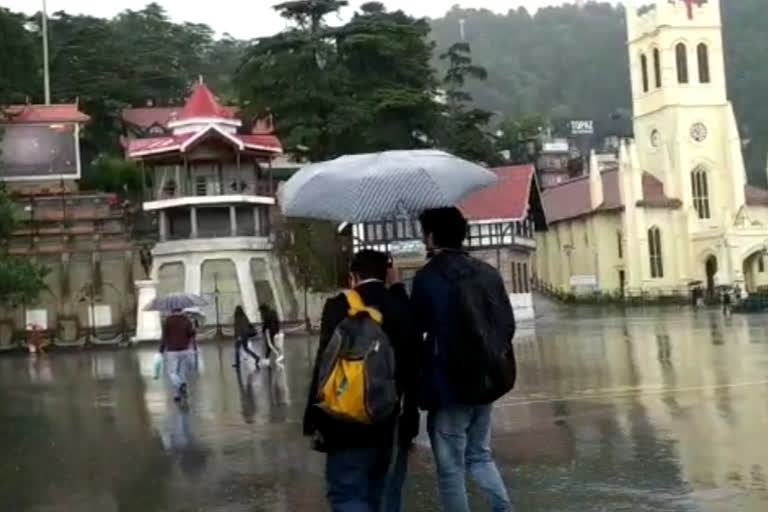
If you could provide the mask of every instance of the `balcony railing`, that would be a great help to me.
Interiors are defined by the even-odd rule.
[[[205,197],[227,195],[249,195],[271,197],[275,194],[275,188],[273,182],[269,180],[224,180],[220,182],[213,180],[185,182],[178,184],[173,181],[168,181],[161,188],[149,192],[144,199],[150,201],[188,197]]]

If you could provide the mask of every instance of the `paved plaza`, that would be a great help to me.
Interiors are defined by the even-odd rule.
[[[517,390],[499,404],[495,414],[494,450],[519,511],[698,511],[768,511],[768,441],[768,316],[722,318],[716,311],[646,310],[624,315],[616,311],[550,309],[544,313],[535,330],[525,329],[516,340],[521,376]],[[202,350],[199,374],[192,386],[189,411],[178,409],[164,382],[152,380],[153,348],[53,353],[39,359],[13,355],[0,358],[0,511],[51,512],[182,512],[325,511],[322,457],[311,451],[299,432],[314,341],[304,337],[288,338],[287,372],[265,371],[239,380],[231,366],[233,355],[230,345],[207,344]],[[405,507],[406,512],[439,511],[430,456],[423,438],[414,454]],[[473,495],[473,510],[485,510],[481,496]]]

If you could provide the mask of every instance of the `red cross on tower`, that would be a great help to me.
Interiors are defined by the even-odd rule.
[[[709,0],[682,0],[686,5],[687,10],[688,18],[692,20],[694,16],[694,12],[693,10],[694,4],[700,7]]]

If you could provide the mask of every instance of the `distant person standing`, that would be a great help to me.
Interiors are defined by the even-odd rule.
[[[283,344],[284,340],[284,336],[281,330],[281,326],[279,316],[276,310],[268,304],[261,304],[259,308],[262,318],[262,332],[265,342],[266,348],[265,357],[267,364],[270,360],[271,355],[274,351],[276,364],[281,364],[284,358],[284,348]]]
[[[159,352],[165,356],[167,372],[174,388],[174,400],[178,402],[187,397],[187,372],[195,363],[194,339],[195,335],[195,329],[190,319],[180,310],[176,310],[164,320],[162,331],[162,340]]]

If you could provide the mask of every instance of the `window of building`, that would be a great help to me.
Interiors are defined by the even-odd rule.
[[[661,234],[659,227],[652,227],[648,232],[649,251],[650,263],[651,277],[655,279],[664,278],[662,247]]]
[[[758,272],[760,273],[764,273],[765,271],[765,264],[764,257],[765,256],[761,255],[758,258]]]
[[[705,43],[700,43],[697,48],[698,67],[699,75],[699,83],[710,83],[711,80],[710,75],[708,47]]]
[[[621,231],[617,232],[617,241],[618,257],[619,259],[623,259],[623,237]]]
[[[660,50],[656,47],[653,51],[653,58],[655,81],[655,88],[662,88],[661,61]]]
[[[527,262],[512,261],[511,266],[511,292],[514,294],[521,294],[530,293],[530,288],[529,267]]]
[[[683,84],[689,83],[688,65],[687,46],[683,43],[679,43],[676,47],[676,55],[677,73],[678,83]]]
[[[203,196],[207,195],[207,181],[206,177],[202,176],[197,176],[196,178],[195,185],[196,195]]]
[[[174,197],[176,196],[177,186],[175,181],[173,180],[168,180],[165,185],[163,190],[165,197]]]
[[[640,60],[641,64],[642,82],[643,92],[648,92],[649,88],[649,83],[648,68],[647,57],[645,54],[641,54]]]
[[[693,203],[699,219],[710,219],[711,217],[709,196],[708,193],[708,179],[706,170],[698,168],[691,173],[692,187]]]

